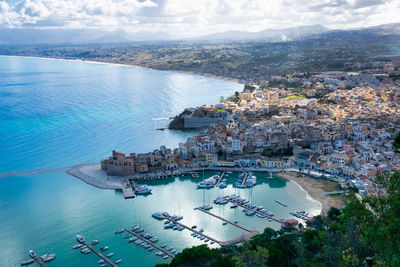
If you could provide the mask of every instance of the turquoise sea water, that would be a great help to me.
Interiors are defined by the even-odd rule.
[[[186,107],[215,103],[222,96],[228,96],[243,88],[240,84],[190,75],[124,66],[72,61],[11,57],[0,57],[0,173],[19,171],[42,168],[56,168],[97,161],[110,155],[112,149],[128,152],[146,152],[163,145],[173,147],[195,133],[189,132],[154,130],[168,124],[166,118],[176,115]],[[230,225],[222,226],[221,221],[192,209],[206,202],[210,203],[217,195],[237,193],[273,211],[277,218],[288,218],[288,211],[304,209],[315,213],[321,205],[309,198],[305,192],[295,184],[280,179],[266,180],[262,174],[258,175],[258,185],[250,190],[237,190],[230,186],[223,190],[215,189],[204,191],[194,189],[197,181],[186,177],[148,183],[153,190],[153,195],[125,200],[118,191],[96,189],[61,171],[48,173],[0,178],[0,266],[18,266],[20,261],[25,259],[29,249],[34,249],[38,254],[57,253],[57,258],[48,266],[97,266],[98,257],[94,254],[84,255],[71,248],[76,234],[83,234],[88,240],[99,239],[101,245],[109,245],[115,259],[123,259],[121,266],[151,266],[164,261],[154,254],[127,242],[121,237],[113,234],[116,229],[139,224],[158,237],[160,241],[181,250],[185,247],[201,244],[201,240],[193,239],[188,231],[180,232],[162,229],[162,223],[151,218],[151,213],[164,210],[184,216],[183,222],[189,225],[196,224],[212,236],[221,240],[232,239],[244,233]],[[279,224],[254,217],[245,217],[241,209],[233,210],[228,206],[215,206],[212,212],[233,220],[239,220],[243,226],[261,231],[267,226],[278,228]],[[286,209],[275,203],[276,198],[290,205]],[[229,179],[231,185],[236,175],[232,174]]]

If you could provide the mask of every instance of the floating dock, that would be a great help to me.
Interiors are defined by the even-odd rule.
[[[122,191],[125,199],[132,198],[136,197],[130,181],[128,180],[124,180],[122,183]]]
[[[225,175],[226,172],[224,170],[221,175],[220,175],[218,180],[216,184],[217,187],[221,182],[221,181]]]
[[[235,201],[233,201],[227,198],[229,197],[228,196],[224,197],[227,201],[228,201],[244,208],[248,210],[254,211],[254,212],[264,216],[265,217],[266,217],[277,222],[282,223],[284,222],[282,221],[271,216],[270,216],[258,211],[258,210],[253,209],[249,208],[242,204]]]
[[[155,248],[159,250],[168,256],[174,259],[175,255],[164,249],[160,247],[154,243],[148,240],[136,233],[131,230],[127,229],[125,229],[125,231],[140,239],[145,242],[149,244]]]
[[[208,239],[212,241],[213,241],[221,246],[223,246],[223,242],[222,242],[211,237],[190,227],[179,222],[174,220],[169,217],[164,218],[166,219],[185,228],[191,231]]]
[[[241,184],[244,186],[247,180],[248,174],[248,172],[246,172],[243,179]]]
[[[41,259],[37,256],[33,257],[32,258],[42,267],[47,267],[47,266],[42,259]]]
[[[98,251],[90,244],[84,240],[79,242],[85,245],[96,254],[106,262],[113,267],[117,267],[117,264],[116,264],[108,258]]]
[[[219,219],[226,222],[239,228],[250,233],[253,231],[249,229],[239,225],[235,223],[224,218],[210,212],[205,210],[200,207],[196,207],[198,208],[195,208],[195,210],[199,210],[210,215]]]
[[[274,201],[281,205],[285,207],[289,206],[288,205],[279,201],[280,200],[276,200]]]

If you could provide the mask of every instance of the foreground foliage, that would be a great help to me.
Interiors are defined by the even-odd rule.
[[[162,266],[364,266],[366,257],[372,257],[374,266],[400,266],[400,173],[396,172],[390,177],[376,177],[377,182],[386,188],[387,193],[365,198],[361,201],[357,199],[354,193],[349,197],[348,204],[341,210],[332,208],[326,216],[317,216],[308,228],[291,229],[276,231],[267,227],[264,232],[242,246],[232,246],[219,249],[209,249],[205,245],[186,249],[169,263]]]

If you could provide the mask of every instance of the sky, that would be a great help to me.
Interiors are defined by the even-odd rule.
[[[400,22],[400,0],[20,0],[0,0],[0,28],[73,28],[98,29],[110,31],[123,30],[129,33],[141,31],[150,32],[166,32],[175,37],[191,37],[230,30],[257,31],[269,28],[276,29],[298,26],[319,24],[332,29],[344,29],[364,27],[390,23]]]

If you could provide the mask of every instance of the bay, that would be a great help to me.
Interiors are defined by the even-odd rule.
[[[21,57],[0,57],[0,173],[40,169],[57,168],[98,161],[109,156],[113,149],[126,152],[148,152],[164,144],[172,148],[197,132],[183,131],[159,131],[155,129],[167,126],[168,118],[181,112],[184,108],[216,103],[220,96],[228,96],[242,89],[243,85],[199,76],[134,67],[109,64]],[[57,258],[48,266],[97,266],[97,256],[93,254],[84,255],[71,248],[75,241],[75,234],[83,234],[88,240],[99,239],[99,246],[108,245],[115,254],[114,259],[122,259],[127,266],[151,266],[165,261],[154,254],[127,242],[119,235],[114,235],[114,231],[121,227],[129,227],[138,224],[157,236],[160,241],[179,250],[202,242],[190,236],[188,231],[163,230],[162,223],[151,218],[151,213],[164,210],[173,213],[179,213],[184,216],[183,222],[189,225],[196,224],[204,228],[206,232],[220,240],[228,240],[242,235],[242,231],[229,225],[223,226],[219,220],[192,209],[206,202],[210,203],[218,195],[236,193],[270,209],[278,217],[288,217],[288,211],[303,209],[317,213],[321,205],[308,197],[307,193],[294,183],[280,179],[268,180],[261,174],[257,174],[259,183],[254,189],[239,190],[231,187],[236,174],[230,175],[230,185],[225,190],[214,189],[206,191],[195,190],[195,185],[201,178],[194,180],[187,177],[172,178],[165,181],[148,182],[154,194],[125,201],[120,192],[100,189],[90,186],[62,171],[53,171],[40,174],[0,178],[0,261],[3,266],[18,266],[20,261],[26,258],[29,249],[34,249],[38,254],[57,253]],[[247,217],[238,209],[233,210],[226,206],[216,206],[212,212],[233,220],[239,220],[241,225],[261,231],[268,226],[278,229],[280,224],[253,217]],[[273,199],[280,199],[289,204],[290,210],[275,203]]]

